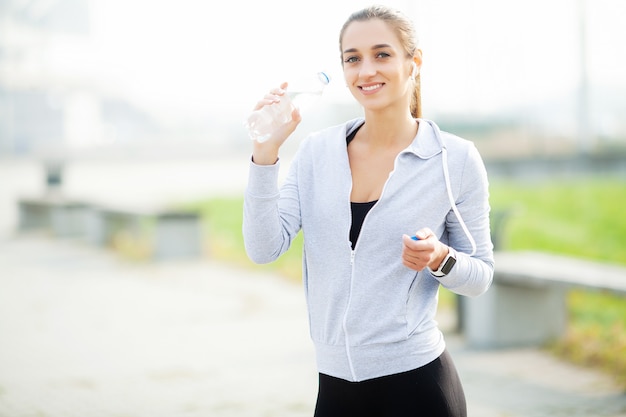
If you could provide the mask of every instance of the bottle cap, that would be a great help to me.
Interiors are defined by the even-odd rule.
[[[318,77],[320,81],[321,82],[325,85],[327,85],[330,83],[330,79],[331,79],[329,75],[322,71],[320,72],[318,72]]]

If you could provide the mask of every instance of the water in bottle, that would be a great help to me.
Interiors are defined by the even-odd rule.
[[[315,97],[319,97],[330,81],[330,77],[324,72],[319,72],[308,79],[298,80],[289,84],[284,95],[280,97],[280,101],[263,107],[250,115],[245,124],[251,139],[260,142],[266,141],[274,130],[286,123],[291,122],[291,113],[296,108],[300,109],[304,106],[308,105]]]

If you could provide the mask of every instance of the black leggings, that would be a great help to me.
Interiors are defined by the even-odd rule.
[[[454,364],[448,352],[444,352],[439,358],[424,366],[410,371],[359,382],[351,382],[319,373],[319,389],[315,413],[315,417],[444,417],[466,417],[467,413],[464,392]]]

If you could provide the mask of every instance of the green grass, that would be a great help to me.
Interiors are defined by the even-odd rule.
[[[570,293],[568,303],[570,318],[567,332],[563,339],[553,343],[548,347],[556,354],[578,364],[599,368],[615,376],[619,384],[626,389],[626,298],[612,296],[608,294],[575,290]]]
[[[511,250],[530,249],[575,256],[587,259],[601,260],[626,265],[626,218],[624,211],[626,200],[626,181],[607,178],[551,182],[494,182],[491,186],[491,203],[493,210],[510,210],[510,216],[505,225],[505,248]]]
[[[205,230],[209,244],[209,251],[211,256],[218,259],[236,263],[253,269],[277,272],[295,282],[301,280],[302,252],[302,233],[298,234],[289,250],[273,263],[265,265],[258,265],[251,262],[246,255],[242,235],[242,220],[243,200],[239,198],[217,198],[191,204],[187,207],[201,211]]]
[[[626,265],[626,217],[623,213],[626,202],[626,181],[609,178],[596,178],[583,180],[534,182],[492,181],[490,201],[494,212],[508,212],[501,248],[508,250],[537,250]],[[619,383],[626,387],[626,298],[603,293],[576,290],[567,297],[570,319],[566,337],[548,346],[554,353],[573,362],[601,368],[614,375]],[[252,268],[277,272],[296,282],[301,278],[302,235],[298,236],[289,251],[274,263],[267,265],[256,265],[249,261],[245,254],[241,232],[242,200],[238,198],[218,198],[193,204],[204,215],[211,256]],[[454,306],[455,296],[447,291],[441,290],[441,304],[443,308]]]
[[[509,217],[504,226],[503,248],[509,250],[536,250],[626,265],[626,217],[623,212],[626,202],[626,181],[612,178],[591,178],[552,182],[494,182],[491,187],[491,204],[494,211],[509,211]],[[626,389],[626,297],[599,292],[576,290],[570,292],[567,300],[570,319],[565,337],[551,344],[549,348],[558,355],[576,363],[601,368],[614,375],[618,382]]]

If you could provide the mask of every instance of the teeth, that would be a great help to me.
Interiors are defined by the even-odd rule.
[[[383,85],[381,84],[377,84],[372,86],[366,86],[368,87],[363,86],[362,89],[366,91],[371,91],[375,89],[379,88]]]

